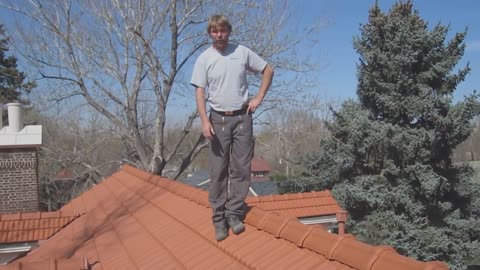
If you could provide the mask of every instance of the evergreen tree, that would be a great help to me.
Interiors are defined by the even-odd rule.
[[[29,93],[31,89],[36,85],[31,82],[24,82],[26,75],[22,72],[17,69],[17,59],[13,56],[6,56],[6,52],[8,51],[8,39],[5,35],[5,31],[3,25],[0,25],[0,104],[4,103],[13,102],[18,102],[27,103],[21,97],[22,92]]]
[[[368,23],[362,26],[360,36],[354,39],[354,47],[360,55],[358,67],[358,102],[349,100],[335,113],[335,119],[329,126],[332,137],[323,141],[319,154],[306,158],[305,163],[310,170],[310,180],[319,179],[315,188],[329,188],[349,214],[349,223],[347,227],[353,235],[369,243],[394,246],[400,253],[424,261],[438,260],[448,262],[453,269],[466,269],[467,265],[478,264],[480,228],[480,199],[479,184],[470,167],[454,165],[451,159],[454,148],[468,137],[472,130],[471,119],[480,113],[480,106],[475,93],[453,105],[452,96],[457,86],[471,70],[467,67],[453,71],[464,53],[466,32],[456,33],[451,40],[445,41],[449,28],[438,24],[430,30],[409,1],[395,3],[388,13],[383,13],[377,3],[370,9]]]

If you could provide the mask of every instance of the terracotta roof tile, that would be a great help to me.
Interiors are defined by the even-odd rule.
[[[369,246],[349,235],[343,236],[331,234],[316,226],[306,226],[294,219],[253,206],[246,215],[246,231],[239,235],[231,235],[222,242],[215,242],[206,192],[192,187],[141,171],[129,166],[124,166],[121,170],[105,180],[61,209],[61,213],[85,213],[48,240],[42,242],[38,248],[19,260],[21,264],[38,263],[54,258],[61,260],[87,257],[92,269],[110,270],[127,269],[325,269],[387,269],[391,270],[410,269],[448,269],[445,264],[435,262],[423,263],[399,255],[391,248]],[[297,199],[308,197],[317,198],[319,194],[300,195],[288,196]],[[0,269],[16,269],[9,265],[0,267]]]
[[[0,215],[0,243],[6,243],[27,242],[47,239],[74,220],[77,216],[70,216],[59,211],[55,212],[42,212],[26,213],[6,214]]]
[[[261,208],[266,211],[274,211],[284,216],[298,218],[305,217],[329,215],[333,215],[344,210],[338,205],[338,204],[331,194],[329,190],[326,191],[277,195],[272,195],[257,197],[247,197],[247,203],[251,206],[255,206]]]
[[[74,258],[72,259],[63,259],[55,260],[57,259],[48,260],[32,263],[24,263],[20,262],[7,265],[1,269],[10,270],[88,270],[88,266],[89,264],[86,258]]]

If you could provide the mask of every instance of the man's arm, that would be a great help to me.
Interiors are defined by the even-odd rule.
[[[211,140],[215,134],[213,127],[208,117],[206,110],[206,106],[205,89],[197,86],[196,91],[196,98],[197,110],[198,110],[201,121],[202,129],[202,133],[204,137]]]
[[[274,73],[273,67],[271,65],[267,64],[265,68],[262,72],[262,78],[260,87],[257,95],[249,102],[248,106],[247,111],[255,112],[255,111],[262,102],[267,92],[271,85]]]

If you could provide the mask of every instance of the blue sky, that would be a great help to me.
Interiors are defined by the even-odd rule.
[[[376,0],[289,0],[294,16],[292,22],[298,22],[300,27],[308,25],[316,21],[322,22],[323,27],[314,37],[319,41],[318,46],[304,51],[305,55],[317,59],[323,67],[310,76],[317,77],[318,85],[312,91],[326,101],[340,101],[350,98],[356,98],[356,65],[358,61],[358,55],[352,47],[352,38],[359,35],[360,24],[367,23],[368,11]],[[466,40],[467,48],[463,58],[458,67],[464,67],[468,61],[472,69],[466,80],[460,84],[455,93],[455,101],[459,100],[465,95],[472,93],[474,89],[480,90],[480,0],[413,0],[414,7],[419,10],[420,15],[431,27],[438,23],[445,25],[451,24],[450,37],[455,33],[469,28]],[[178,105],[173,107],[172,111],[177,115],[179,110],[194,106],[193,95],[179,100]],[[382,10],[386,13],[397,0],[378,0]],[[11,18],[9,12],[0,9],[2,23],[8,23]]]
[[[375,0],[298,0],[291,3],[296,13],[301,15],[301,23],[307,24],[317,20],[326,21],[326,26],[318,33],[319,45],[316,49],[320,52],[309,52],[321,58],[323,68],[317,72],[319,86],[316,90],[320,96],[330,99],[337,99],[356,98],[356,64],[358,60],[358,55],[352,45],[353,36],[359,36],[359,25],[367,23],[369,9],[374,4]],[[457,100],[470,93],[475,89],[480,91],[480,0],[460,0],[456,1],[446,0],[413,0],[414,7],[419,11],[421,17],[432,27],[439,22],[443,25],[450,25],[451,29],[449,33],[450,38],[454,33],[462,31],[468,26],[468,32],[466,40],[467,48],[462,61],[458,67],[464,67],[469,60],[472,71],[464,82],[460,84],[455,93],[455,99]],[[396,1],[392,0],[378,0],[382,11],[387,12]]]

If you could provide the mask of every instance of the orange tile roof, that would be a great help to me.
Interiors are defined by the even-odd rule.
[[[11,243],[35,241],[47,239],[74,220],[79,215],[66,215],[60,211],[55,212],[39,212],[27,213],[5,214],[0,214],[0,243]]]
[[[331,192],[327,190],[327,191],[314,192],[290,194],[261,196],[259,197],[248,197],[246,201],[251,206],[256,206],[268,212],[273,211],[285,216],[299,218],[306,217],[330,215],[334,215],[339,212],[343,211],[331,194]]]
[[[4,266],[2,269],[9,270],[89,270],[88,265],[89,267],[89,261],[85,258],[76,258],[72,259],[57,259],[47,260],[39,262],[29,263],[30,262],[24,263],[17,263]]]
[[[347,269],[377,270],[381,269],[398,270],[402,269],[421,270],[433,270],[448,269],[446,264],[438,262],[423,263],[397,254],[392,248],[371,246],[361,242],[349,235],[341,236],[329,233],[320,228],[303,225],[295,219],[282,216],[273,212],[268,212],[258,207],[252,207],[246,215],[246,231],[239,235],[231,235],[221,243],[215,241],[207,192],[185,184],[150,174],[125,165],[122,169],[77,198],[62,209],[64,213],[75,213],[84,211],[85,213],[55,235],[41,244],[41,246],[13,264],[41,262],[52,258],[61,259],[87,257],[92,270],[153,269]],[[8,269],[0,265],[0,270]]]

